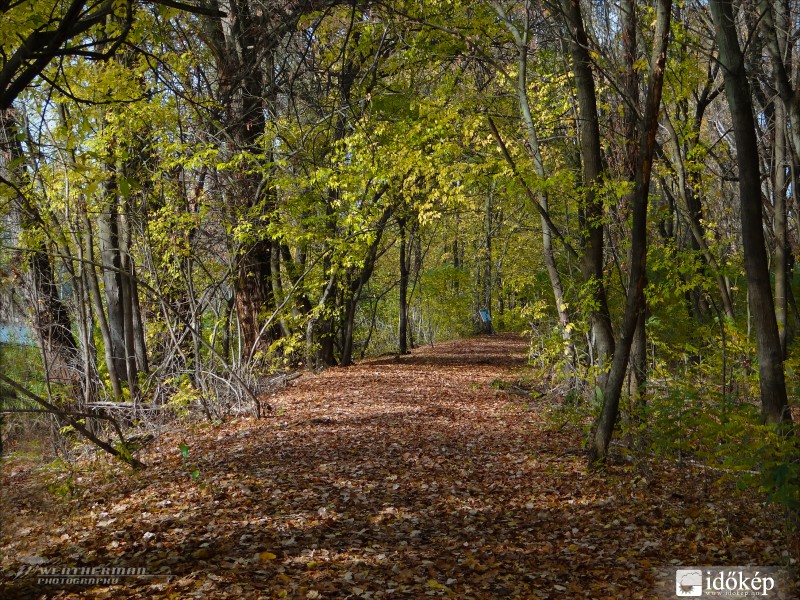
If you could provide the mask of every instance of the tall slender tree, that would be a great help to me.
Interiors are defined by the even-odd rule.
[[[727,99],[732,121],[735,140],[738,169],[740,213],[745,268],[750,302],[758,350],[762,418],[768,423],[778,423],[791,418],[787,408],[787,396],[783,365],[783,355],[774,306],[763,227],[759,153],[750,85],[738,36],[736,16],[732,0],[711,0],[710,5],[714,22]]]

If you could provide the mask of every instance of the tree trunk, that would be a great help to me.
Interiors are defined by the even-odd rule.
[[[399,321],[398,328],[399,352],[402,356],[408,353],[408,307],[407,302],[409,278],[409,258],[406,246],[406,224],[405,219],[398,219],[400,231],[400,246],[399,250],[400,262],[399,303]]]
[[[149,364],[145,339],[145,325],[140,303],[139,298],[139,292],[135,264],[131,260],[131,271],[130,284],[132,307],[135,352],[137,369],[143,373],[149,373]]]
[[[107,318],[114,369],[121,381],[128,381],[125,342],[125,323],[122,290],[121,260],[119,247],[118,214],[116,181],[113,176],[106,184],[104,191],[104,209],[98,217],[98,232],[101,262],[101,274],[103,279]]]
[[[629,281],[625,309],[618,342],[607,381],[603,391],[603,406],[596,426],[594,441],[589,457],[590,464],[605,459],[618,413],[619,402],[635,332],[645,310],[644,288],[646,281],[647,233],[647,215],[652,163],[658,129],[658,117],[661,100],[671,17],[671,0],[659,0],[657,7],[657,21],[645,109],[637,159],[635,184],[631,197],[632,219]]]
[[[599,381],[602,387],[606,379],[604,372],[614,354],[615,346],[604,280],[604,214],[602,200],[596,192],[595,187],[601,185],[603,168],[595,83],[592,72],[588,41],[581,11],[580,0],[562,0],[562,8],[570,34],[569,43],[578,103],[580,149],[583,171],[583,196],[580,213],[581,226],[585,233],[580,268],[588,289],[589,314],[596,351],[597,365],[601,370]]]
[[[363,288],[371,277],[378,257],[378,251],[386,223],[391,215],[392,207],[388,205],[384,210],[376,226],[376,235],[367,252],[364,262],[357,275],[349,285],[348,294],[345,304],[345,314],[343,324],[343,339],[341,365],[348,366],[352,364],[352,357],[354,324],[358,301]],[[376,195],[376,199],[384,194],[386,187],[384,186]]]
[[[245,356],[254,355],[253,348],[256,352],[265,350],[270,346],[270,338],[261,334],[261,325],[263,321],[263,314],[271,305],[269,284],[271,277],[270,261],[271,243],[266,240],[260,240],[249,244],[240,249],[237,259],[236,271],[237,275],[235,290],[235,302]]]
[[[327,247],[325,248],[326,254],[323,260],[323,272],[331,274],[322,294],[322,303],[313,320],[314,324],[312,330],[314,339],[306,341],[312,343],[316,342],[319,346],[316,362],[319,366],[332,366],[338,364],[335,357],[336,301],[339,290],[337,273]],[[333,236],[337,235],[336,217],[332,199],[329,198],[326,209],[328,235]]]
[[[739,43],[732,0],[711,0],[710,4],[716,35],[736,144],[736,154],[739,171],[739,194],[745,269],[758,349],[762,417],[765,422],[776,423],[791,419],[787,406],[787,397],[783,366],[783,356],[773,301],[763,227],[759,160],[756,132],[748,78],[744,66],[744,59]]]
[[[121,285],[120,289],[124,321],[124,331],[126,370],[131,398],[134,402],[138,402],[138,392],[137,388],[138,376],[135,345],[135,335],[133,308],[133,286],[132,281],[135,277],[133,262],[130,252],[131,242],[131,235],[129,219],[129,205],[127,201],[123,204],[124,213],[119,216],[120,234],[120,251]]]
[[[775,139],[773,200],[774,206],[774,216],[773,227],[775,238],[774,263],[775,295],[775,310],[782,354],[786,358],[788,323],[788,298],[787,289],[789,285],[788,274],[787,206],[786,201],[787,186],[786,169],[786,113],[781,100],[775,99],[775,116],[774,131]]]
[[[105,362],[114,398],[118,400],[122,400],[122,389],[117,368],[118,364],[114,357],[111,335],[103,304],[96,270],[92,228],[86,212],[82,211],[81,215],[86,239],[86,255],[89,261],[85,274],[87,278],[91,298],[103,342]]]
[[[798,90],[793,89],[784,62],[787,42],[786,38],[787,22],[786,7],[781,3],[775,3],[776,12],[769,0],[762,0],[760,6],[763,16],[762,25],[766,39],[766,45],[772,61],[773,81],[779,93],[779,97],[773,100],[774,112],[774,135],[773,198],[774,214],[773,229],[775,237],[774,265],[775,275],[775,310],[782,355],[786,357],[788,325],[788,239],[786,193],[787,195],[787,156],[791,155],[788,142],[789,131],[793,137],[795,152],[800,154],[800,132],[796,130],[800,125],[800,112]],[[781,27],[780,38],[777,27]]]
[[[78,217],[79,229],[83,238],[83,256],[86,262],[82,267],[82,273],[85,284],[85,301],[90,305],[86,308],[89,314],[96,316],[97,322],[103,342],[105,364],[112,390],[113,397],[118,400],[122,400],[122,389],[113,350],[110,331],[103,304],[96,270],[95,245],[93,228],[86,209],[86,198],[81,198],[78,207]],[[64,105],[60,105],[58,114],[60,123],[65,128],[69,126],[68,119],[68,113]],[[70,167],[74,167],[76,162],[74,152],[67,152],[67,160]],[[81,242],[75,235],[75,243],[78,247]]]
[[[517,69],[516,92],[521,118],[525,127],[527,147],[533,162],[534,170],[537,177],[543,180],[547,177],[528,95],[528,56],[531,32],[533,24],[531,20],[530,2],[526,2],[524,22],[521,30],[511,19],[499,2],[492,4],[494,10],[503,21],[506,28],[514,39],[517,49]],[[565,354],[568,363],[565,370],[573,372],[577,359],[576,351],[571,337],[567,307],[564,297],[563,286],[556,262],[552,241],[552,232],[544,214],[549,212],[549,203],[547,191],[539,191],[536,197],[540,207],[540,220],[542,232],[543,259],[553,291],[554,302],[565,347]]]
[[[229,158],[238,154],[264,156],[259,137],[265,132],[266,114],[274,114],[277,92],[274,62],[276,47],[283,34],[291,25],[294,13],[273,23],[271,14],[247,0],[239,0],[228,5],[224,15],[214,22],[209,21],[205,32],[214,54],[219,80],[219,102],[225,109],[222,120]],[[232,177],[227,189],[231,199],[233,221],[260,218],[252,237],[241,242],[235,253],[236,274],[235,303],[244,356],[252,356],[259,351],[266,351],[280,332],[277,326],[263,332],[264,315],[274,307],[272,295],[271,256],[272,244],[266,234],[266,216],[274,209],[275,193],[269,172],[262,174],[256,171],[256,166],[250,158]]]
[[[637,164],[637,117],[640,107],[639,96],[640,76],[635,67],[637,56],[637,31],[638,21],[635,2],[631,0],[623,0],[621,4],[621,13],[624,21],[623,32],[623,62],[625,66],[623,127],[625,148],[623,159],[623,172],[630,182],[636,185]],[[637,319],[634,336],[631,347],[630,370],[632,375],[631,406],[629,417],[632,424],[641,425],[646,399],[647,362],[646,358],[647,342],[646,318],[647,314],[647,299],[643,298]]]
[[[493,187],[491,184],[486,197],[485,208],[484,252],[483,271],[481,279],[482,283],[481,305],[491,316],[492,308],[492,273],[493,251],[492,247],[493,203]]]

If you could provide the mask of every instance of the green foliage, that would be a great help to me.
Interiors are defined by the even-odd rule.
[[[471,310],[472,303],[468,293],[469,279],[464,271],[448,265],[442,265],[427,270],[421,275],[419,293],[421,297],[420,302],[427,316],[427,328],[430,341],[451,339],[470,334],[473,329],[473,322],[474,316]]]
[[[198,467],[188,462],[190,448],[183,440],[179,445],[178,449],[180,451],[182,463],[186,472],[187,472],[192,480],[197,480],[200,476],[200,471]]]
[[[590,340],[590,313],[601,308],[594,295],[602,283],[609,296],[610,318],[617,328],[628,283],[631,180],[621,167],[628,149],[625,90],[596,77],[605,173],[590,190],[583,187],[574,76],[560,42],[549,37],[563,25],[534,3],[405,2],[399,11],[338,5],[307,13],[280,30],[279,57],[260,41],[250,59],[243,38],[225,40],[240,51],[224,57],[211,35],[194,39],[200,18],[169,7],[138,6],[127,40],[115,58],[98,62],[79,53],[53,63],[20,97],[6,139],[22,142],[22,154],[3,165],[15,185],[0,187],[4,203],[0,284],[5,290],[29,279],[26,257],[32,249],[47,252],[55,289],[68,307],[75,337],[105,398],[111,385],[98,317],[111,311],[93,304],[84,283],[97,274],[101,305],[116,272],[101,250],[112,243],[100,237],[101,215],[118,214],[119,250],[135,267],[145,325],[145,345],[156,375],[123,386],[122,400],[157,398],[175,418],[187,418],[196,404],[220,401],[233,373],[253,378],[300,364],[322,347],[314,325],[342,352],[347,303],[359,292],[353,341],[362,354],[396,351],[399,307],[399,224],[403,222],[410,255],[409,323],[413,343],[430,343],[475,333],[478,308],[489,308],[496,330],[523,331],[531,338],[530,370],[565,395],[567,408],[584,426],[601,405],[600,370]],[[685,10],[673,26],[664,97],[664,139],[654,169],[647,289],[647,403],[642,412],[626,397],[623,425],[665,457],[702,460],[764,490],[772,500],[790,506],[796,501],[797,467],[793,437],[758,427],[753,405],[759,395],[753,338],[747,333],[738,215],[731,199],[732,145],[693,113],[704,90],[721,90],[703,11]],[[567,324],[560,324],[543,255],[542,225],[536,203],[546,200],[551,220],[580,255],[590,225],[602,225],[605,236],[603,281],[582,279],[581,260],[553,235],[554,258],[562,283]],[[3,10],[0,50],[9,57],[27,34],[50,30],[67,4],[23,1]],[[39,394],[71,400],[69,386],[44,382],[36,350],[4,349],[4,368]],[[240,337],[242,313],[251,310],[258,329],[282,305],[253,358]],[[631,61],[634,75],[646,75],[652,8],[639,5],[641,49]],[[615,51],[593,48],[596,73],[627,73]],[[519,45],[508,28],[528,25],[527,79],[519,87]],[[701,207],[704,251],[697,250],[686,222],[691,198]],[[717,304],[719,278],[732,284],[736,315],[726,318]],[[591,36],[602,46],[619,42],[617,6],[609,6],[608,32]],[[791,347],[786,365],[791,395],[799,396],[797,349]],[[240,77],[253,72],[270,93],[249,99]],[[518,92],[527,96],[540,149],[533,151]],[[591,190],[602,199],[603,213],[587,223],[584,197]],[[362,288],[358,281],[376,239],[377,264]],[[486,126],[489,114],[505,142],[513,169]],[[233,29],[272,35],[263,19]],[[258,306],[241,308],[247,288],[258,288]],[[118,32],[124,19],[103,19],[107,34]],[[30,408],[26,400],[11,398],[5,406]],[[257,260],[251,273],[239,269],[250,256]],[[79,338],[81,317],[90,335]],[[250,114],[240,105],[255,100]]]
[[[187,417],[190,413],[192,408],[201,402],[202,391],[195,386],[188,375],[183,375],[173,380],[172,384],[177,387],[165,406],[173,411],[179,417]]]
[[[68,462],[61,458],[57,458],[44,466],[44,471],[46,475],[48,491],[55,496],[62,499],[69,499],[75,496],[78,489],[73,466]]]
[[[797,512],[800,489],[800,441],[795,430],[760,424],[759,407],[750,398],[754,397],[752,384],[728,387],[748,396],[721,395],[721,385],[709,385],[716,357],[689,365],[679,378],[665,381],[654,380],[651,385],[652,394],[645,409],[640,423],[626,423],[625,430],[631,435],[645,438],[651,449],[659,455],[683,461],[696,461],[709,466],[723,480],[732,478],[741,489],[756,489],[765,494],[767,500]],[[730,376],[750,378],[748,374],[735,372]]]

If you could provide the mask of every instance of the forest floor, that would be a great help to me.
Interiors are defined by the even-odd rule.
[[[583,430],[558,416],[563,409],[558,398],[529,399],[498,389],[497,380],[514,381],[525,367],[525,340],[501,334],[421,348],[407,356],[379,358],[300,377],[269,399],[276,411],[263,420],[239,419],[219,425],[196,426],[165,433],[138,454],[149,468],[137,473],[101,458],[72,465],[69,477],[18,457],[6,460],[1,474],[0,598],[414,598],[674,598],[674,566],[787,564],[798,557],[798,540],[783,524],[781,513],[752,494],[738,494],[713,471],[664,461],[637,465],[618,460],[599,472],[588,471],[582,447]],[[69,568],[140,568],[139,574],[121,577],[118,584],[60,586],[39,581],[41,575]]]

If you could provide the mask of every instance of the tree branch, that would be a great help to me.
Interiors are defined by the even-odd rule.
[[[542,218],[550,229],[553,234],[557,237],[569,254],[576,260],[580,260],[580,256],[553,222],[548,212],[539,203],[535,195],[521,175],[513,158],[510,154],[505,143],[500,134],[492,117],[487,115],[489,127],[506,161],[509,165],[515,178],[521,183],[528,197],[536,207]]]

